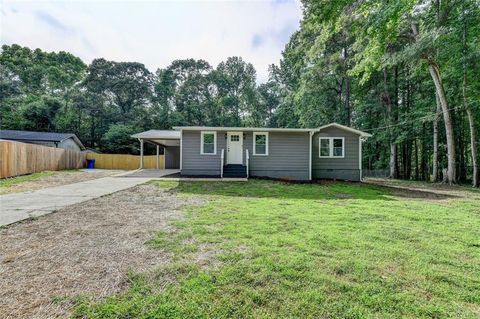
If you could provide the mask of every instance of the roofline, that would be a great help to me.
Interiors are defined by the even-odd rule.
[[[252,132],[256,131],[263,132],[276,132],[274,131],[281,132],[313,132],[317,130],[315,129],[293,128],[272,128],[250,127],[215,127],[193,126],[176,126],[172,128],[178,131],[187,130],[196,131],[200,130],[205,131],[247,131]]]
[[[215,131],[252,131],[285,132],[318,132],[326,128],[331,127],[336,127],[359,135],[363,137],[371,137],[372,135],[368,133],[359,130],[343,125],[336,123],[331,123],[320,127],[311,129],[309,128],[271,128],[249,127],[217,127],[195,126],[176,126],[172,128],[177,131],[188,130],[195,130],[193,131],[201,130],[208,131],[206,130]]]
[[[371,137],[372,135],[368,133],[352,128],[347,126],[336,123],[331,123],[326,125],[325,125],[318,128],[315,130],[318,132],[326,128],[334,126],[335,127],[351,132],[359,135],[362,137]]]
[[[35,139],[29,138],[6,138],[8,139],[3,138],[2,140],[19,141],[34,141],[43,142],[60,143],[71,138],[77,143],[82,150],[87,149],[74,133],[72,136],[67,137],[63,139],[59,139],[55,140],[49,139],[50,140],[41,139],[33,138]]]
[[[73,136],[69,137],[74,139],[74,140],[79,146],[81,150],[86,150],[86,148],[81,141],[76,135],[77,134],[73,134]],[[66,140],[65,138],[64,140]]]
[[[158,130],[152,129],[142,132],[141,132],[131,135],[132,138],[143,139],[154,139],[171,140],[175,140],[180,139],[180,136],[176,137],[147,137],[142,134],[153,131],[169,131],[174,132],[174,130]]]
[[[74,140],[81,150],[85,150],[86,148],[78,137],[73,133],[67,133],[45,132],[35,131],[15,130],[0,130],[1,131],[9,131],[35,133],[43,134],[44,133],[50,134],[48,133],[56,134],[67,135],[66,137],[57,139],[53,139],[33,138],[27,138],[23,137],[9,138],[3,140],[20,141],[32,141],[45,142],[60,143],[66,140],[71,138]]]

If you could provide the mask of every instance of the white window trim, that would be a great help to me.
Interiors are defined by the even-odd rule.
[[[345,138],[343,137],[319,137],[319,158],[344,158],[345,156]],[[333,153],[334,155],[333,148],[334,150],[333,144],[333,140],[336,139],[341,139],[342,141],[342,156],[334,156]],[[321,153],[321,141],[324,140],[329,140],[329,155],[327,156],[322,156]]]
[[[254,132],[253,135],[253,155],[256,156],[268,156],[269,154],[269,136],[268,132]],[[258,135],[265,135],[266,137],[266,153],[264,154],[257,154],[256,151],[256,136]]]
[[[217,153],[217,132],[215,131],[201,131],[200,150],[200,154],[203,155],[216,155]],[[214,152],[212,153],[204,153],[204,135],[207,134],[213,134],[214,136]]]

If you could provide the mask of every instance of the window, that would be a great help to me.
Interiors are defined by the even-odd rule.
[[[345,150],[344,149],[344,137],[319,137],[319,158],[343,158]]]
[[[216,132],[208,132],[205,131],[201,132],[201,154],[206,155],[215,155],[216,153]]]
[[[343,157],[343,139],[335,138],[333,140],[333,157]]]
[[[240,141],[240,139],[239,135],[231,135],[230,137],[232,142],[236,142]]]
[[[264,155],[264,156],[268,155],[268,133],[259,133],[255,132],[254,134],[253,132],[253,144],[254,142],[253,149],[253,155]]]
[[[326,138],[320,138],[320,157],[329,157],[330,155],[330,139]]]

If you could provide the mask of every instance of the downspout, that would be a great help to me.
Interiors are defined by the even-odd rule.
[[[181,136],[180,134],[180,175],[183,167],[183,129],[181,129],[180,132]]]
[[[360,177],[359,175],[360,183],[363,179],[362,166],[362,146],[363,140],[361,136],[359,136],[359,171]]]
[[[309,131],[309,179],[311,182],[312,178],[312,150],[313,136],[315,132],[313,131]]]

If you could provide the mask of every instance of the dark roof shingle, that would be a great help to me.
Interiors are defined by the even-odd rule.
[[[23,141],[39,141],[56,142],[60,142],[64,140],[69,138],[73,138],[78,145],[83,149],[84,147],[83,145],[76,135],[72,133],[66,133],[44,132],[27,131],[15,130],[0,130],[0,139],[12,140]]]

